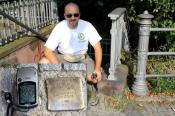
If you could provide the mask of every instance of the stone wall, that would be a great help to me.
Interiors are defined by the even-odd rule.
[[[0,65],[3,64],[10,64],[31,63],[38,63],[38,62],[42,56],[42,52],[44,48],[44,42],[38,39],[35,35],[30,35],[32,36],[24,36],[20,38],[15,40],[16,41],[10,42],[10,43],[3,46],[0,46]],[[37,31],[44,36],[49,37],[49,35],[55,26],[57,24],[53,24],[43,28],[41,30]]]
[[[42,53],[44,50],[44,42],[43,42],[39,40],[35,40],[31,42],[29,42],[31,43],[24,46],[25,45],[21,45],[21,47],[15,51],[9,50],[9,52],[12,52],[12,53],[5,52],[6,53],[4,54],[9,54],[7,55],[4,57],[0,59],[0,64],[14,64],[29,63],[38,63],[41,58],[43,54]],[[12,48],[13,50],[17,48]]]

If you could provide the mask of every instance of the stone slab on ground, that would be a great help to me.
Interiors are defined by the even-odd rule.
[[[128,67],[125,65],[122,64],[118,65],[115,71],[115,77],[116,79],[114,80],[104,79],[98,83],[97,88],[98,86],[98,92],[111,96],[122,97],[124,88],[127,82],[128,71]]]

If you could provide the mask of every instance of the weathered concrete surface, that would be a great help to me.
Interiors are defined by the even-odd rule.
[[[59,65],[50,65],[44,66],[40,65],[39,68],[40,72],[39,70],[39,101],[38,106],[32,109],[31,109],[27,112],[14,112],[15,116],[24,116],[22,115],[31,116],[73,116],[71,115],[80,116],[86,116],[87,103],[87,89],[85,85],[86,84],[84,80],[84,84],[83,89],[84,93],[86,93],[83,97],[85,102],[86,106],[83,110],[77,111],[68,111],[52,112],[47,110],[47,96],[46,89],[45,80],[49,78],[68,77],[78,77],[82,78],[82,80],[84,79],[86,74],[85,73],[86,65],[82,64],[66,64],[66,65],[62,67],[62,65],[61,64]],[[15,82],[16,68],[0,68],[0,72],[1,76],[0,79],[1,84],[0,85],[0,89],[4,91],[12,92],[13,87],[11,87],[15,85]],[[0,112],[1,116],[5,116],[7,105],[2,93],[1,92],[0,103]],[[51,69],[49,67],[52,69],[54,68],[54,70],[47,70],[47,69]],[[63,67],[67,67],[66,68],[65,71]],[[75,70],[77,69],[82,69],[80,70]],[[76,68],[73,67],[78,67]]]
[[[157,100],[153,97],[151,101],[148,97],[137,99],[135,100],[137,101],[121,101],[124,100],[117,96],[109,96],[105,94],[102,92],[96,91],[98,92],[90,92],[88,96],[88,103],[87,110],[81,111],[80,112],[72,111],[52,112],[47,110],[47,97],[46,92],[44,92],[40,91],[39,93],[40,99],[39,106],[36,108],[27,112],[15,112],[16,116],[149,116],[174,116],[175,114],[175,107],[174,102],[169,101],[171,102],[166,103],[152,102]],[[75,70],[84,69],[83,65],[78,66],[78,64],[74,65],[70,65],[66,64],[68,65],[53,65],[51,68],[49,65],[41,66],[39,69],[40,79],[38,80],[44,80],[48,78],[52,78],[52,75],[56,77],[58,75],[63,77],[67,72],[70,76],[74,75],[78,76],[79,75],[83,73],[84,75],[83,71],[78,71]],[[13,89],[12,85],[14,84],[16,72],[16,68],[11,67],[13,68],[0,68],[0,75],[1,73],[0,82],[0,89],[6,91],[12,91]],[[1,93],[0,94],[0,106],[4,106],[0,108],[0,116],[5,116],[6,106],[7,106]],[[46,87],[44,83],[40,83],[40,88],[44,88]],[[94,99],[95,97],[97,100],[96,104],[91,104]],[[118,103],[121,102],[126,102],[124,106],[122,107],[120,103]],[[163,100],[170,99],[169,97],[165,97],[167,98]],[[69,70],[72,70],[69,74]],[[138,101],[142,101],[143,102],[138,102]],[[75,75],[74,70],[76,73]],[[160,100],[159,98],[158,101]]]
[[[0,68],[0,114],[1,116],[5,116],[6,111],[7,109],[7,105],[3,95],[2,90],[6,92],[10,92],[12,91],[14,86],[11,85],[15,85],[15,81],[16,69],[12,68],[8,68],[8,70],[4,68]]]
[[[98,91],[101,93],[103,93],[110,96],[114,96],[121,97],[123,94],[123,90],[126,84],[128,73],[128,67],[126,65],[120,64],[122,65],[118,65],[115,71],[115,75],[117,79],[118,80],[111,80],[105,79],[101,81],[98,85]]]
[[[91,94],[88,102],[87,116],[120,116],[122,115],[121,110],[119,107],[120,107],[119,105],[120,99],[116,97],[113,97],[105,95],[102,93],[89,93]],[[96,104],[91,105],[90,103],[94,96],[96,96],[98,100],[98,103]]]
[[[116,94],[112,94],[112,96],[109,96],[109,94],[106,94],[105,91],[97,91],[89,92],[88,95],[84,95],[84,99],[88,98],[87,99],[87,106],[86,110],[76,111],[61,111],[57,112],[49,111],[47,109],[47,98],[45,80],[49,78],[62,77],[68,76],[72,77],[72,76],[84,78],[86,75],[86,68],[84,65],[76,64],[72,65],[68,64],[60,65],[53,65],[52,66],[46,65],[40,65],[38,66],[39,72],[39,105],[35,108],[26,112],[15,112],[16,116],[125,116],[118,107],[120,99],[122,98],[122,94],[118,95],[121,97],[116,96]],[[15,80],[16,70],[16,68],[0,68],[0,72],[3,76],[0,77],[0,82],[1,84],[0,89],[3,90],[12,92],[12,87],[10,88],[7,86],[13,85]],[[5,116],[6,106],[7,106],[2,95],[1,93],[0,101],[0,105],[4,106],[0,108],[0,113],[4,116]],[[124,86],[125,81],[121,81],[117,82],[117,86],[121,82],[122,82],[122,88],[120,87],[117,89],[121,88],[118,91],[115,87],[114,89],[120,93],[121,93]],[[121,80],[125,80],[126,76],[124,79],[123,76]],[[110,88],[108,88],[108,92]],[[8,80],[5,79],[8,78]],[[126,73],[125,76],[127,75]]]

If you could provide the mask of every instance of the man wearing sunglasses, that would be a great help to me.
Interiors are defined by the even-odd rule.
[[[64,9],[64,16],[65,20],[59,22],[53,30],[45,44],[45,48],[44,53],[45,57],[39,62],[42,63],[50,63],[54,64],[62,62],[79,62],[86,63],[87,65],[87,80],[95,84],[101,81],[102,77],[101,70],[102,54],[102,50],[100,42],[101,38],[102,39],[92,24],[88,22],[81,19],[80,18],[80,13],[79,6],[75,3],[70,2],[66,5]],[[93,46],[95,53],[95,65],[93,61],[93,60],[88,57],[87,54],[88,47],[88,43],[89,43]],[[63,55],[58,55],[54,52],[56,48],[59,50],[57,51]],[[96,78],[92,78],[92,74],[93,75],[95,74]]]

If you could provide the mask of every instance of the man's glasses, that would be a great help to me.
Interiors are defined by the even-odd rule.
[[[79,17],[80,14],[79,13],[76,13],[72,14],[66,14],[67,19],[68,18],[71,18],[72,16],[77,17]]]

